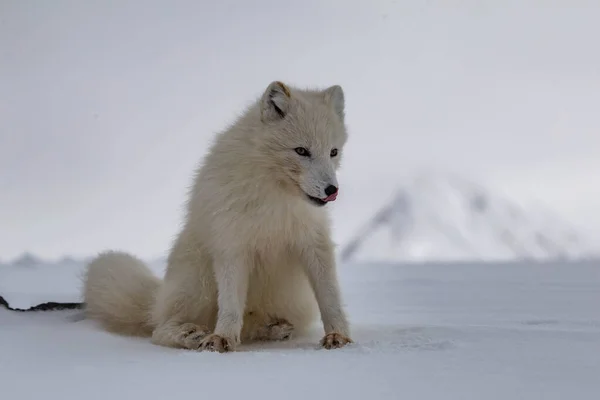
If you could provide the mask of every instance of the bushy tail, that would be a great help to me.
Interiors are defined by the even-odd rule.
[[[161,282],[143,262],[135,257],[124,252],[109,251],[100,254],[89,264],[83,278],[83,293],[86,317],[98,322],[106,329],[112,332],[126,335],[147,336],[152,335],[151,310],[155,296]]]

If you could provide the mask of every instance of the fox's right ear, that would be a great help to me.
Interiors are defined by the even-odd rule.
[[[283,119],[288,114],[291,96],[290,89],[283,83],[279,81],[275,81],[270,83],[263,95],[261,99],[261,120],[265,122]]]
[[[339,85],[333,85],[328,88],[324,91],[326,100],[328,102],[332,105],[335,111],[343,121],[345,117],[345,98],[343,88]]]

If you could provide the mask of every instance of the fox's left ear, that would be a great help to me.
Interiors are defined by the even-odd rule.
[[[324,90],[325,100],[334,107],[335,111],[343,121],[345,117],[345,99],[343,90],[340,85],[334,85]]]

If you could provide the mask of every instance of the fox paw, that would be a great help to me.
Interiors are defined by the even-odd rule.
[[[260,332],[261,334],[259,339],[264,340],[282,341],[290,339],[293,331],[295,327],[285,319],[275,319]]]
[[[329,333],[324,336],[320,343],[321,346],[326,349],[331,349],[340,348],[350,343],[354,342],[348,337],[338,333]]]
[[[207,330],[203,329],[197,325],[192,323],[186,323],[180,326],[181,333],[180,336],[180,341],[184,347],[190,349],[195,350],[199,349],[201,345],[203,340],[209,333]]]
[[[235,350],[235,345],[234,341],[222,336],[215,334],[210,334],[203,339],[200,346],[202,351],[212,351],[221,353],[233,351]]]

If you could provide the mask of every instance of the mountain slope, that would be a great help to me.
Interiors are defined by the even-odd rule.
[[[398,190],[392,200],[376,213],[342,250],[341,257],[344,262],[369,261],[429,261],[474,260],[496,261],[511,260],[574,259],[585,258],[591,254],[586,243],[574,229],[550,213],[540,209],[528,210],[493,193],[481,186],[454,176],[427,173],[419,175]]]
[[[424,173],[409,181],[398,190],[390,201],[377,211],[366,223],[340,250],[341,262],[416,262],[439,261],[488,261],[565,260],[599,257],[578,231],[552,213],[537,206],[533,209],[527,209],[477,184],[449,174]],[[82,266],[86,260],[76,260],[66,257],[54,263],[41,260],[28,252],[16,259],[3,265],[24,268],[38,267],[50,264]],[[149,262],[151,269],[161,276],[167,260],[163,257]]]

